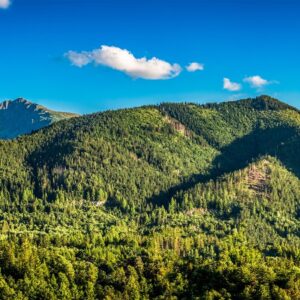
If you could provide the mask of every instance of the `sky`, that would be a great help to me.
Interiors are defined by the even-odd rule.
[[[53,109],[80,113],[84,114],[103,110],[152,104],[168,101],[193,102],[202,103],[220,101],[227,101],[267,94],[300,108],[300,0],[150,0],[0,0],[0,101],[22,97]]]

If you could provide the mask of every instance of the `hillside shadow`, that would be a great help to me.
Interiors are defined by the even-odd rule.
[[[276,156],[288,170],[292,171],[300,180],[300,134],[299,129],[294,127],[280,126],[280,127],[265,129],[255,129],[249,134],[241,138],[237,139],[227,146],[220,149],[221,154],[216,157],[213,162],[209,174],[205,175],[201,174],[194,174],[185,181],[166,190],[146,200],[155,205],[163,205],[167,206],[172,197],[179,191],[185,191],[200,183],[204,183],[222,176],[228,173],[242,169],[260,157],[266,155]]]
[[[63,133],[59,133],[54,135],[52,139],[47,140],[42,143],[33,151],[26,157],[26,164],[30,167],[32,174],[32,181],[34,184],[34,195],[39,198],[42,198],[44,193],[45,188],[43,186],[47,181],[49,200],[52,196],[51,181],[49,176],[53,173],[50,172],[55,172],[58,179],[62,178],[65,169],[66,163],[66,158],[75,151],[74,144],[74,136],[68,136]],[[57,183],[63,185],[63,180]]]

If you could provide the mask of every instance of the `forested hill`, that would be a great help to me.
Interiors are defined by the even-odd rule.
[[[7,141],[0,141],[0,229],[0,294],[5,299],[300,299],[300,189],[300,114],[297,109],[265,95],[257,98],[217,104],[172,103],[99,113],[60,121],[31,134]]]
[[[74,117],[76,114],[58,112],[52,111],[42,106],[33,103],[22,98],[18,98],[18,99],[11,101],[10,100],[0,103],[0,138],[5,139],[14,138],[22,134],[27,134],[33,131],[49,125],[57,121],[67,118]]]

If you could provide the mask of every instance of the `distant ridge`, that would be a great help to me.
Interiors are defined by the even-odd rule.
[[[250,98],[233,101],[229,101],[232,103],[238,104],[238,105],[254,109],[263,111],[264,110],[278,110],[276,111],[291,109],[289,110],[300,111],[298,109],[290,105],[275,98],[271,97],[267,95],[262,95],[255,98]],[[227,105],[225,104],[229,102],[225,102],[218,104],[221,105]]]
[[[192,107],[197,107],[200,109],[208,109],[218,112],[219,117],[214,116],[216,122],[214,126],[219,122],[224,123],[228,118],[233,120],[232,115],[234,110],[236,114],[242,114],[238,117],[242,119],[243,111],[271,111],[276,112],[287,110],[293,111],[299,113],[300,111],[296,108],[281,101],[266,95],[262,95],[255,98],[250,98],[233,101],[229,101],[217,103],[212,103],[200,104],[189,102],[179,103],[165,102],[158,105],[152,105],[151,108],[157,108],[166,114],[193,130],[199,133],[204,130],[204,136],[207,132],[206,124],[208,124],[208,120],[204,117],[203,113],[194,115]],[[23,134],[28,134],[39,129],[50,125],[58,121],[75,117],[79,115],[71,113],[54,111],[35,103],[29,101],[23,98],[18,98],[14,100],[8,100],[0,103],[0,139],[11,139],[19,136]],[[198,122],[202,123],[200,127],[194,128]],[[221,142],[211,141],[215,146]],[[224,130],[221,125],[220,131]],[[233,126],[240,126],[238,123]],[[97,115],[100,113],[95,113],[92,115]],[[232,110],[230,114],[228,110]],[[214,130],[213,128],[208,130]]]
[[[23,134],[27,134],[44,127],[49,125],[60,120],[77,116],[76,114],[61,112],[52,111],[47,108],[37,104],[31,102],[22,98],[18,98],[14,100],[8,100],[0,103],[0,139],[11,139]]]
[[[211,108],[216,109],[234,105],[234,106],[263,111],[264,110],[276,111],[285,110],[291,110],[295,111],[300,112],[300,110],[295,107],[288,104],[275,98],[271,97],[267,95],[261,95],[254,98],[247,98],[230,101],[216,102],[208,102],[203,104],[199,104],[192,102],[182,102],[177,104],[187,104],[196,105],[205,108]],[[168,104],[173,102],[164,102],[161,104]]]

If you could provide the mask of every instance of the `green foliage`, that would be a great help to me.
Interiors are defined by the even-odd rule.
[[[0,143],[0,299],[300,299],[300,179],[300,155],[299,111],[278,101],[265,96],[258,98],[226,103],[205,105],[165,103],[157,106],[106,112],[58,122],[31,135]]]

